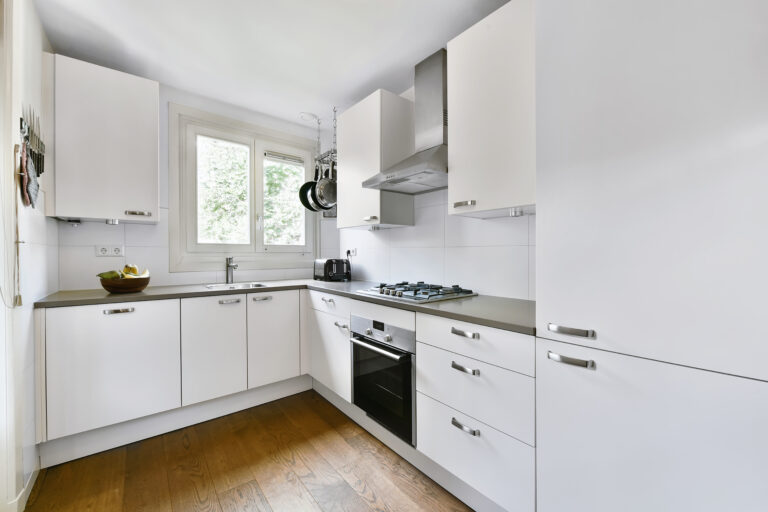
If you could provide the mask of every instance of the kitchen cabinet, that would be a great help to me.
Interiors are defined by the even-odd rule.
[[[120,221],[156,223],[158,219],[159,157],[159,86],[157,82],[56,54],[53,59],[54,101],[54,198],[46,215],[64,218],[87,219],[116,219]]]
[[[314,310],[305,316],[308,324],[307,332],[310,338],[311,364],[311,373],[313,378],[347,401],[351,403],[351,355],[349,327],[349,317],[343,318],[323,312]]]
[[[181,299],[181,329],[182,405],[188,405],[242,391],[247,389],[248,352],[246,322],[246,294],[236,294]]]
[[[764,510],[767,501],[768,455],[768,410],[763,406],[768,400],[768,383],[557,342],[537,340],[537,483],[539,512],[612,512],[619,510],[630,512],[694,510],[698,512],[736,510],[747,512]],[[590,360],[593,368],[584,367]]]
[[[581,345],[768,381],[768,345],[756,321],[765,317],[765,291],[768,286],[768,238],[763,236],[768,209],[764,191],[768,189],[768,145],[751,137],[763,131],[768,114],[765,88],[757,85],[768,81],[768,42],[763,32],[753,40],[754,19],[768,19],[768,2],[709,3],[683,2],[619,3],[603,0],[592,3],[588,13],[575,3],[563,0],[537,3],[538,198],[536,228],[536,323],[539,336]],[[691,27],[682,38],[679,26]],[[563,332],[555,325],[578,330]]]
[[[45,310],[45,379],[47,423],[47,440],[54,439],[153,414],[181,406],[181,392],[179,299],[54,308]]]
[[[298,289],[266,293],[247,294],[247,328],[248,388],[253,388],[280,381],[300,375],[300,310]]]
[[[414,150],[413,102],[388,91],[379,89],[338,116],[338,209],[337,228],[368,226],[381,226],[414,225],[414,205],[412,196],[398,193],[362,188],[362,182],[385,169],[412,155]]]
[[[510,215],[510,208],[529,207],[536,203],[536,118],[534,0],[512,0],[452,40],[448,42],[447,81],[449,122],[448,127],[448,213],[484,218]]]

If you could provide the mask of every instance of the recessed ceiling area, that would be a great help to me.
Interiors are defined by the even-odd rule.
[[[36,0],[39,15],[55,52],[152,79],[174,87],[291,121],[313,124],[299,119],[299,111],[314,112],[326,118],[333,104],[342,111],[379,87],[399,93],[413,84],[413,65],[443,46],[447,41],[504,4],[507,0],[224,0],[134,0],[130,2],[95,0]]]

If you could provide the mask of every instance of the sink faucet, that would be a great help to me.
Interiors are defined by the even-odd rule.
[[[234,270],[238,269],[238,264],[234,263],[234,257],[226,257],[226,284],[230,284],[234,282]]]

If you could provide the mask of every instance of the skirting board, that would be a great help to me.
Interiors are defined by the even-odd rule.
[[[312,379],[307,374],[294,378],[212,400],[121,423],[39,444],[40,466],[44,468],[131,443],[229,414],[312,389]]]
[[[318,393],[355,422],[399,455],[473,509],[479,512],[504,512],[503,508],[440,466],[420,452],[394,435],[379,424],[371,419],[360,409],[337,395],[321,383],[313,379],[313,387]]]
[[[39,474],[39,469],[35,469],[31,474],[24,487],[16,498],[8,504],[8,508],[9,512],[22,512],[24,511],[35,482]]]

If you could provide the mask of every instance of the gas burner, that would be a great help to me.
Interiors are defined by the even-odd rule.
[[[445,286],[438,284],[431,284],[420,281],[414,283],[406,281],[394,283],[381,283],[377,286],[367,289],[359,290],[358,293],[386,298],[399,301],[413,303],[427,303],[473,296],[478,295],[471,290],[465,289],[457,285]]]

